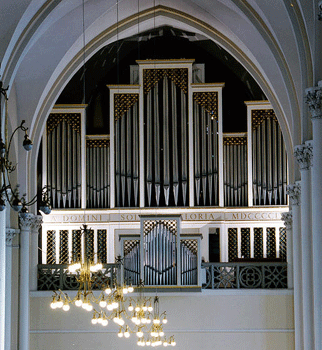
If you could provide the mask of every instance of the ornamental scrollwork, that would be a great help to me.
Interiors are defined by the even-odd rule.
[[[283,222],[284,220],[284,225],[287,230],[291,230],[292,228],[292,223],[293,219],[292,212],[284,212],[281,214],[281,218]]]
[[[322,118],[322,86],[318,86],[319,87],[312,87],[305,90],[305,103],[307,103],[310,111],[312,119],[318,119]],[[322,83],[322,82],[319,82],[319,85]]]
[[[313,146],[312,142],[305,142],[307,143],[301,145],[295,146],[294,151],[294,155],[299,165],[301,170],[310,170],[312,166],[313,154]]]
[[[286,192],[289,197],[291,205],[300,205],[301,193],[301,187],[299,183],[296,183],[292,185],[288,185],[287,188]]]

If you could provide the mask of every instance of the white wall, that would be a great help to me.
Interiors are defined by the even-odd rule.
[[[177,344],[175,349],[182,350],[198,349],[207,350],[261,350],[294,349],[293,292],[288,290],[264,290],[258,291],[234,290],[216,290],[197,293],[159,293],[160,301],[160,310],[167,310],[168,323],[164,328],[166,335],[174,334]],[[92,314],[72,306],[68,313],[61,310],[51,310],[49,306],[51,299],[51,293],[45,292],[33,292],[31,296],[31,340],[30,349],[63,350],[70,350],[75,349],[82,350],[107,349],[118,350],[139,348],[135,343],[137,338],[133,333],[129,339],[118,339],[116,332],[116,327],[110,322],[106,328],[91,325],[90,321]]]

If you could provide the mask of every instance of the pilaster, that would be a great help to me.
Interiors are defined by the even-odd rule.
[[[42,215],[37,215],[39,216],[34,216],[34,219],[31,225],[31,240],[30,245],[31,249],[30,254],[30,290],[36,291],[37,289],[37,276],[38,254],[38,240],[39,230],[42,224],[43,220]]]
[[[314,306],[314,320],[315,342],[315,349],[322,349],[322,337],[321,333],[322,321],[322,282],[321,278],[322,264],[321,258],[322,240],[321,230],[322,224],[322,141],[322,81],[319,81],[318,86],[309,88],[305,90],[305,101],[308,105],[311,114],[313,134],[313,159],[314,161],[312,169],[312,186],[311,190],[312,194],[312,230],[313,250],[312,254],[313,258],[313,284]],[[322,15],[322,2],[320,2],[319,7]]]
[[[20,279],[19,302],[19,350],[29,350],[29,341],[30,319],[30,299],[29,295],[30,287],[30,272],[29,268],[30,264],[30,233],[35,223],[35,215],[27,213],[23,215],[19,215],[20,233]]]
[[[313,292],[313,269],[312,256],[313,252],[312,239],[312,221],[311,172],[313,156],[313,145],[312,141],[307,141],[303,144],[295,147],[294,151],[294,155],[300,167],[301,177],[301,236],[300,236],[302,255],[302,289],[303,311],[303,350],[309,350],[314,349],[314,321]]]
[[[287,272],[288,270],[287,277],[288,287],[289,289],[293,289],[294,285],[293,270],[293,245],[292,224],[292,212],[286,212],[282,213],[281,218],[284,222],[284,225],[286,229],[287,249],[287,257],[288,267]]]
[[[292,210],[292,225],[293,249],[292,253],[294,258],[293,261],[293,270],[294,292],[294,310],[295,332],[295,350],[303,350],[303,313],[302,290],[302,255],[301,232],[301,216],[300,212],[301,194],[301,186],[299,182],[295,183],[287,186],[287,192]]]

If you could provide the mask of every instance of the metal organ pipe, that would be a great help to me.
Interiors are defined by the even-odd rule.
[[[173,81],[171,81],[172,111],[172,146],[173,144],[172,151],[173,157],[172,170],[173,190],[174,198],[174,202],[177,207],[178,201],[179,182],[178,161],[178,153],[177,130],[177,100],[176,87]]]

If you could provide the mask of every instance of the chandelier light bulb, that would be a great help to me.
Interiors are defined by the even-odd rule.
[[[151,312],[153,311],[153,308],[151,304],[148,306],[148,311]]]
[[[151,319],[148,318],[147,320],[147,324],[150,324],[151,323]]]
[[[107,303],[105,299],[103,297],[102,301],[101,299],[99,303],[100,307],[102,307],[102,308],[106,307]]]
[[[118,333],[118,337],[121,338],[122,338],[124,334],[123,335],[122,329],[121,327]]]
[[[168,321],[167,318],[164,318],[162,321],[163,324],[167,324]]]
[[[128,310],[132,312],[134,309],[133,305],[130,303],[128,307]]]
[[[134,289],[131,283],[130,286],[128,288],[128,292],[131,293],[135,290]]]
[[[139,329],[136,334],[139,338],[143,337],[143,331],[142,333],[141,329]]]
[[[102,324],[103,318],[102,320],[101,314],[97,320],[97,323]]]
[[[114,300],[112,304],[113,308],[113,309],[117,309],[119,307],[119,303],[115,301]]]
[[[92,311],[93,309],[93,305],[92,304],[88,302],[86,309],[88,311]]]
[[[146,312],[148,309],[148,308],[144,302],[143,308],[142,306],[142,310]]]
[[[129,338],[130,336],[130,334],[128,326],[127,325],[125,332],[124,331],[124,336],[125,338]]]
[[[139,312],[140,311],[140,307],[138,306],[136,306],[135,309],[136,312]]]
[[[162,337],[164,336],[164,332],[162,330],[159,332],[159,336]]]
[[[98,320],[95,315],[94,315],[91,321],[92,324],[95,325],[98,323]]]
[[[150,346],[151,345],[151,341],[149,340],[147,340],[146,343],[147,346]]]
[[[125,285],[125,287],[123,287],[123,294],[128,294],[128,289]]]
[[[121,318],[119,318],[119,325],[122,326],[124,325],[125,321]]]
[[[163,344],[164,347],[167,347],[168,346],[168,342],[166,341],[164,341]]]
[[[113,305],[110,301],[107,305],[107,310],[112,311],[113,309]]]
[[[107,287],[105,290],[106,295],[107,294],[110,294],[112,291],[110,287]]]
[[[57,305],[56,301],[54,300],[53,300],[50,305],[50,306],[52,309],[56,309]]]
[[[160,320],[158,318],[154,318],[153,320],[153,324],[160,324]]]
[[[101,326],[105,326],[104,327],[108,325],[108,320],[104,317],[102,320],[101,324],[103,325]]]
[[[70,310],[70,306],[67,300],[66,300],[63,306],[63,310],[67,312],[68,311]]]

